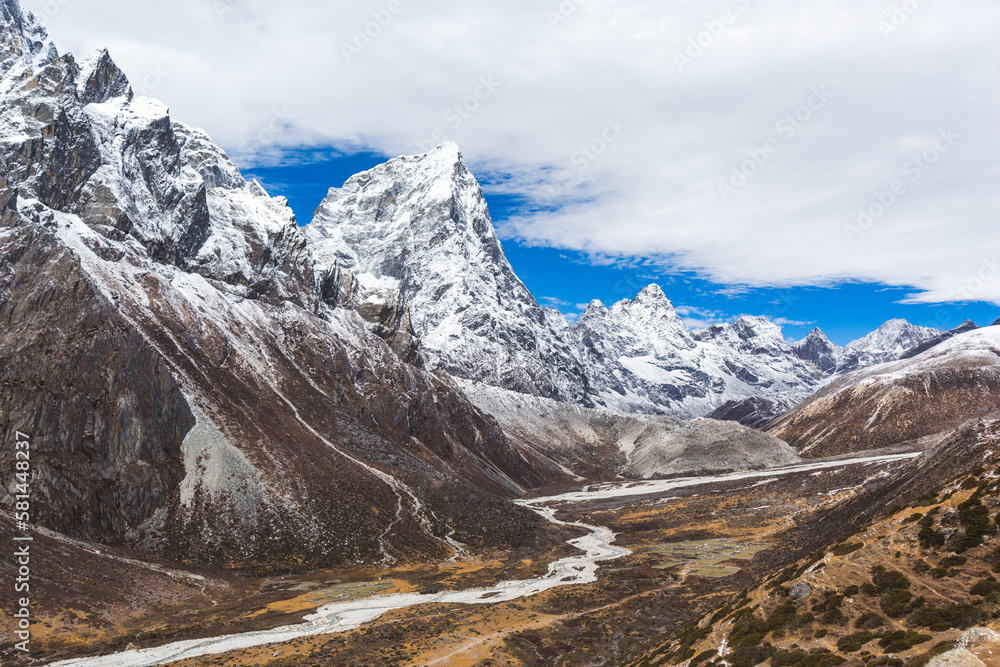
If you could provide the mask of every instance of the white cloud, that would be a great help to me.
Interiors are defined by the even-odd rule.
[[[1000,6],[990,0],[922,4],[914,15],[893,14],[893,2],[760,0],[664,3],[632,0],[514,0],[504,3],[337,1],[185,0],[156,4],[106,0],[24,0],[27,9],[58,8],[46,20],[58,43],[81,54],[106,45],[136,84],[170,104],[175,118],[204,128],[228,149],[266,152],[268,147],[309,143],[375,149],[391,154],[416,152],[438,130],[459,143],[476,173],[497,178],[494,189],[530,195],[539,207],[504,226],[504,235],[611,258],[644,257],[734,286],[825,284],[847,279],[916,287],[915,301],[971,299],[1000,302],[1000,236],[998,232],[1000,112]],[[378,35],[346,56],[344,50],[365,28]],[[932,146],[949,127],[957,136],[945,152]],[[903,188],[877,214],[898,180]]]
[[[538,297],[538,301],[543,307],[558,308],[564,308],[571,307],[573,304],[556,297],[546,296]]]
[[[678,314],[689,329],[696,330],[704,329],[716,324],[725,324],[730,322],[735,318],[720,311],[693,306],[682,305],[678,305],[674,307]]]

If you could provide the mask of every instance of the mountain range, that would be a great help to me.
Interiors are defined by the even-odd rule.
[[[310,224],[300,228],[286,201],[248,180],[204,132],[175,121],[163,103],[134,95],[125,75],[103,49],[81,61],[58,51],[35,19],[12,0],[3,0],[0,142],[4,170],[0,178],[0,312],[8,326],[0,341],[4,433],[31,430],[53,447],[38,464],[46,523],[76,536],[117,541],[199,558],[261,563],[288,553],[308,553],[319,561],[393,559],[385,535],[394,530],[428,554],[455,549],[449,530],[469,541],[484,539],[482,513],[499,512],[513,529],[536,518],[502,499],[576,472],[555,461],[551,446],[535,446],[536,459],[525,456],[524,435],[468,397],[480,385],[615,415],[691,418],[753,405],[752,425],[786,411],[846,371],[894,359],[943,334],[896,320],[841,350],[817,330],[799,344],[786,342],[779,327],[760,316],[690,332],[657,284],[609,307],[595,300],[573,325],[554,309],[541,308],[506,260],[481,188],[452,142],[421,155],[395,158],[330,189]],[[661,464],[635,467],[623,459],[613,471],[644,475],[704,467],[704,454],[684,463],[681,448]],[[443,500],[456,492],[498,499],[458,518]],[[346,552],[341,534],[361,516],[366,524]],[[759,457],[784,456],[776,441],[762,441]],[[379,490],[362,498],[348,491],[359,485]],[[714,426],[708,444],[730,439]],[[307,526],[288,534],[274,525]]]

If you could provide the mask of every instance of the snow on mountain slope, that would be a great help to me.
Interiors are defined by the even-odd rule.
[[[507,435],[526,452],[552,464],[566,474],[593,481],[609,480],[620,477],[643,478],[708,470],[746,470],[794,464],[800,460],[791,447],[776,438],[735,423],[703,419],[689,421],[661,415],[633,414],[611,410],[584,408],[481,384],[463,381],[461,385],[464,391],[481,410],[496,417]]]
[[[543,481],[491,420],[473,407],[449,379],[407,363],[358,310],[331,307],[325,297],[342,291],[341,276],[316,270],[306,242],[285,202],[244,179],[230,159],[202,132],[174,122],[162,103],[133,95],[126,78],[104,50],[81,62],[49,46],[43,29],[12,0],[0,0],[0,319],[0,410],[6,427],[30,432],[43,453],[35,462],[35,520],[54,530],[190,559],[268,569],[443,556],[456,552],[451,532],[470,545],[545,539],[545,522],[507,499]],[[0,451],[0,463],[13,465],[10,452]],[[0,502],[10,502],[8,489],[0,488]]]
[[[908,351],[944,333],[936,329],[913,325],[903,319],[894,319],[886,322],[880,328],[864,337],[848,344],[843,350],[843,355],[835,370],[838,375],[860,368],[898,359]]]
[[[911,358],[864,368],[834,380],[811,398],[770,425],[767,430],[809,456],[825,456],[882,447],[923,438],[951,430],[968,420],[997,417],[1000,411],[1000,328],[993,326],[960,333]]]
[[[305,231],[321,274],[341,270],[356,281],[364,299],[391,303],[398,293],[408,311],[409,322],[430,365],[461,377],[496,384],[524,392],[587,404],[588,395],[584,373],[568,346],[558,337],[557,328],[565,325],[539,305],[511,269],[492,224],[481,189],[467,169],[455,143],[446,143],[425,155],[400,157],[350,178],[342,188],[332,188]]]
[[[823,332],[817,327],[803,339],[792,345],[792,349],[799,358],[812,363],[826,375],[834,372],[843,359],[844,349],[829,340]]]
[[[780,328],[761,318],[744,318],[694,334],[688,330],[672,305],[657,285],[649,285],[633,300],[622,300],[608,309],[598,301],[592,302],[580,319],[564,333],[573,344],[584,367],[597,402],[615,410],[664,414],[687,417],[704,415],[727,401],[768,394],[802,400],[819,384],[816,372],[796,357],[782,337]]]

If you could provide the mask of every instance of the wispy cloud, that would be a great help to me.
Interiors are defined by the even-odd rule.
[[[921,301],[962,299],[962,291],[1000,303],[1000,280],[983,281],[968,272],[998,251],[996,212],[1000,207],[995,155],[1000,154],[1000,77],[994,64],[1000,59],[1000,5],[992,0],[925,4],[889,34],[879,26],[892,21],[892,3],[757,0],[693,59],[686,50],[720,8],[692,0],[671,3],[631,0],[613,3],[572,3],[576,10],[556,26],[545,17],[560,6],[555,0],[513,0],[503,3],[407,3],[358,47],[359,34],[387,5],[383,2],[288,0],[278,5],[241,0],[223,18],[207,0],[179,0],[158,6],[117,0],[66,3],[48,21],[57,43],[82,55],[104,45],[138,82],[150,68],[168,64],[169,75],[155,89],[178,120],[204,128],[225,147],[236,150],[252,136],[272,150],[322,146],[396,154],[414,153],[438,127],[459,144],[475,172],[498,174],[494,187],[526,198],[522,212],[503,227],[504,236],[584,253],[594,261],[694,272],[719,284],[755,287],[824,284],[850,280],[914,287]],[[844,233],[872,203],[886,201],[903,164],[936,161],[853,243]],[[753,176],[725,201],[717,185],[732,178],[734,167]],[[942,127],[962,136],[946,153],[928,153]],[[484,76],[503,83],[488,100],[468,101]],[[809,107],[815,89],[832,91],[820,112]],[[46,0],[24,0],[25,7],[45,14]],[[456,102],[469,117],[448,124]],[[694,60],[679,69],[677,54]],[[275,108],[291,121],[276,123]],[[344,44],[359,50],[345,58]]]

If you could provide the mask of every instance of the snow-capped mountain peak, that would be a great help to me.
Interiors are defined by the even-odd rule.
[[[844,349],[834,343],[817,327],[812,330],[804,339],[793,344],[792,348],[798,357],[812,363],[821,371],[826,374],[834,372],[843,357]]]
[[[465,165],[458,147],[450,141],[423,155],[398,157],[349,179],[341,188],[332,188],[305,231],[320,277],[339,272],[362,285],[378,281],[383,290],[381,298],[404,303],[408,320],[430,364],[458,376],[539,395],[586,402],[585,385],[579,364],[556,332],[566,326],[545,312],[512,270],[495,231],[481,187]]]
[[[843,353],[843,357],[837,368],[838,373],[848,372],[857,368],[899,359],[908,351],[944,333],[936,329],[914,325],[903,319],[893,319],[886,322],[877,330],[848,344]]]

